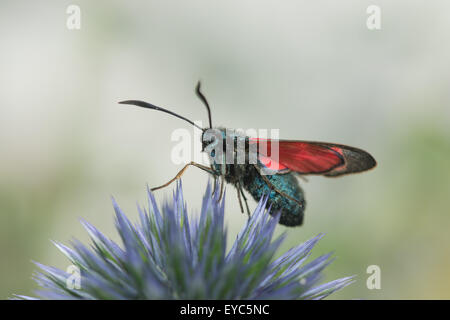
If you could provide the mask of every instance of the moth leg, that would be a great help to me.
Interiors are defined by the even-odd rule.
[[[309,182],[309,180],[303,175],[298,174],[297,176],[305,182]]]
[[[238,185],[236,186],[237,194],[237,195],[241,211],[242,215],[244,212],[244,210],[241,197],[240,189]]]
[[[223,174],[221,175],[220,190],[218,202],[220,202],[223,196],[223,191],[225,182],[224,180],[224,176]]]
[[[282,191],[278,190],[270,181],[265,175],[260,174],[260,175],[270,188],[284,197],[293,201],[297,203],[301,206],[303,206],[303,204],[298,200],[290,196]],[[255,165],[254,165],[258,172],[259,172],[259,168]]]
[[[160,186],[152,188],[151,191],[154,191],[165,187],[169,185],[173,182],[179,179],[184,173],[189,166],[194,166],[206,171],[209,173],[212,173],[210,168],[200,164],[193,162],[189,162],[191,163],[186,164],[177,174],[175,177],[166,183]]]
[[[221,177],[220,187],[220,191],[219,195],[218,202],[220,202],[223,196],[223,192],[225,181],[226,167],[225,163],[225,159],[223,156],[223,162],[221,168],[221,174],[220,179]]]
[[[212,194],[213,196],[215,194],[216,190],[217,186],[216,188],[217,182],[217,178],[214,174],[214,184]]]
[[[217,178],[216,174],[213,173],[214,183],[212,194],[213,196],[216,192],[217,186]],[[214,169],[212,165],[211,166],[211,171],[214,172]]]
[[[246,209],[247,213],[249,219],[250,217],[250,212],[248,204],[247,199],[243,191],[242,187],[240,183],[238,183],[239,189],[238,189],[244,200],[246,207]]]

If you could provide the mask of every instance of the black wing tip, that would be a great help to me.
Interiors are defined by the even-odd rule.
[[[339,170],[339,168],[333,172],[333,170],[326,174],[323,174],[327,177],[337,177],[350,174],[355,174],[360,173],[374,169],[377,165],[377,161],[375,159],[371,154],[364,150],[352,147],[348,148],[344,149],[344,155],[346,166],[344,170]]]
[[[373,156],[371,154],[364,150],[360,149],[358,149],[358,154],[360,158],[360,160],[364,165],[359,172],[361,172],[366,171],[372,169],[377,166],[377,162]]]
[[[354,161],[360,164],[359,168],[357,169],[358,166],[355,167],[356,171],[354,173],[366,171],[371,169],[377,166],[377,162],[373,156],[368,152],[364,150],[359,148],[346,146],[342,145],[343,154],[346,162],[350,162]]]
[[[374,157],[371,154],[367,153],[368,157],[368,160],[369,164],[367,169],[365,170],[369,170],[375,168],[378,164]]]

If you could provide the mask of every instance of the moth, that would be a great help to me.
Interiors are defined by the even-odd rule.
[[[163,185],[150,189],[154,191],[163,188],[180,178],[189,166],[193,166],[201,169],[212,175],[215,181],[220,178],[220,191],[214,188],[214,192],[220,192],[219,201],[222,197],[224,182],[231,184],[236,188],[241,211],[244,212],[243,200],[249,216],[250,212],[244,189],[258,202],[263,195],[268,195],[266,206],[271,208],[271,214],[281,212],[279,223],[286,226],[302,226],[306,204],[303,191],[298,182],[298,178],[307,175],[321,175],[327,177],[337,177],[353,173],[363,172],[376,166],[376,161],[369,153],[361,149],[345,145],[325,142],[297,140],[281,140],[253,138],[234,130],[221,127],[214,128],[212,124],[211,110],[207,100],[201,91],[201,83],[198,82],[195,92],[207,109],[209,124],[209,128],[202,128],[189,119],[164,108],[139,100],[129,100],[118,102],[122,104],[132,105],[164,112],[186,121],[202,131],[202,151],[207,153],[210,159],[210,167],[194,162],[187,163],[173,178]],[[233,161],[227,161],[227,154]]]

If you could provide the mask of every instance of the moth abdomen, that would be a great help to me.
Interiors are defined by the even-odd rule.
[[[269,194],[268,202],[266,207],[271,207],[271,214],[281,211],[279,223],[288,226],[297,226],[302,225],[305,206],[305,202],[303,192],[296,177],[291,173],[280,175],[265,175],[272,185],[272,189],[266,182],[254,166],[248,165],[244,173],[242,179],[244,188],[251,194],[255,201],[259,201],[264,194]],[[279,192],[286,194],[299,201],[297,202],[282,195]],[[302,204],[301,206],[298,202]]]

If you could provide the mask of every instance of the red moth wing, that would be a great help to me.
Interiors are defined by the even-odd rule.
[[[260,163],[264,165],[264,167],[270,170],[274,171],[278,174],[282,173],[286,173],[290,171],[290,169],[286,166],[273,159],[269,157],[258,154],[258,159]]]
[[[255,143],[258,144],[258,156],[260,160],[264,165],[268,164],[270,169],[278,166],[281,174],[287,170],[294,171],[300,174],[322,174],[326,176],[336,176],[364,171],[373,168],[377,163],[370,154],[360,149],[343,145],[321,142],[300,141],[290,140],[278,140],[278,160],[275,153],[271,163],[268,159],[271,158],[272,139],[257,139],[249,138],[249,144]]]

